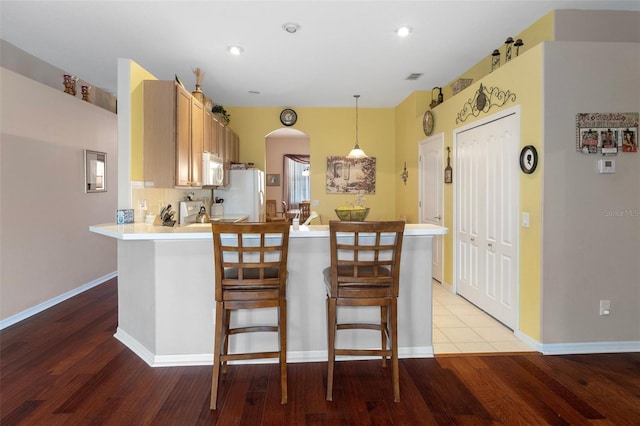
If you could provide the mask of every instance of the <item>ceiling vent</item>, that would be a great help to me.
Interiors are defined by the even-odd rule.
[[[421,73],[412,73],[405,79],[408,80],[416,80],[420,78],[423,74]]]

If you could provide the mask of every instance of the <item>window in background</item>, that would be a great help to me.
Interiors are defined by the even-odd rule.
[[[304,155],[286,154],[284,157],[283,171],[284,176],[283,193],[283,199],[290,208],[295,206],[305,200],[310,200],[310,178],[308,171],[310,160],[310,155]]]

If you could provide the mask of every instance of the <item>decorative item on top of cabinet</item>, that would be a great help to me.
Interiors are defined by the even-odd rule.
[[[512,58],[512,46],[514,42],[513,38],[512,37],[508,37],[505,42],[505,63],[510,61]]]
[[[201,89],[201,84],[204,77],[204,72],[198,67],[194,69],[192,69],[192,70],[196,78],[195,91],[192,92],[192,95],[200,102],[204,104],[204,94]]]
[[[79,78],[71,75],[69,74],[64,74],[64,79],[63,83],[65,88],[64,92],[73,96],[77,95],[76,94],[76,84]]]
[[[444,101],[444,97],[442,91],[442,87],[434,87],[431,92],[432,92],[432,99],[430,104],[430,108],[432,109],[443,102]],[[433,99],[433,91],[435,90],[438,89],[439,91],[437,97],[437,99]]]
[[[498,68],[500,67],[500,52],[498,49],[494,49],[494,50],[491,55],[492,56],[491,63],[491,70],[492,72]]]
[[[91,86],[86,85],[82,85],[81,88],[82,100],[88,102],[89,102],[89,91],[91,87]]]
[[[224,125],[228,125],[230,122],[230,116],[223,106],[217,104],[212,107],[212,113],[220,119],[220,122],[224,124]]]
[[[203,103],[205,108],[208,112],[212,112],[213,104],[214,106],[212,99],[209,97],[205,96],[204,98],[204,102]]]
[[[454,96],[460,92],[469,86],[473,81],[473,79],[469,78],[460,78],[450,85]]]

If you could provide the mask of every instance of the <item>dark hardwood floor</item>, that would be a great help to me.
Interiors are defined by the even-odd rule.
[[[222,381],[218,412],[209,411],[211,366],[151,368],[113,337],[117,320],[117,282],[112,280],[0,332],[0,425],[193,425],[200,424],[239,425],[428,425],[432,424],[577,425],[589,424],[640,425],[640,353],[563,356],[543,356],[535,353],[518,354],[438,356],[431,359],[405,359],[400,361],[401,402],[394,404],[389,368],[383,369],[378,361],[342,361],[336,365],[333,403],[325,400],[326,363],[289,364],[289,404],[280,405],[278,364],[232,366]]]

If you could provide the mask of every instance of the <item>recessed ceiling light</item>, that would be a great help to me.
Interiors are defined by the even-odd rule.
[[[293,34],[300,30],[301,28],[302,27],[298,24],[289,22],[291,23],[286,23],[282,25],[282,29],[288,33]]]
[[[402,26],[396,30],[397,35],[401,37],[406,37],[411,33],[413,29],[411,27],[407,26]]]
[[[229,46],[227,49],[229,53],[235,56],[236,56],[240,55],[243,51],[243,48],[239,46]]]

